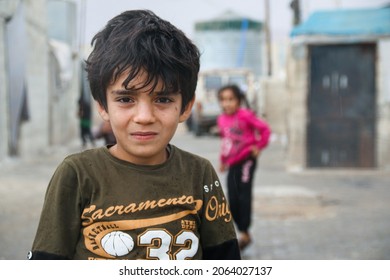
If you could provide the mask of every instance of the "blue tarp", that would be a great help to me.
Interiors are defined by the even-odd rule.
[[[315,12],[303,23],[295,27],[290,34],[293,37],[301,35],[326,35],[337,36],[360,35],[390,35],[390,7],[384,7],[386,8],[366,9],[348,9],[319,11]]]

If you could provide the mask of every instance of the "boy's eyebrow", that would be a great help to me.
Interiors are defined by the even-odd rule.
[[[139,92],[138,90],[126,89],[118,89],[116,90],[112,90],[111,93],[115,95],[134,95],[138,93]],[[148,94],[151,95],[153,94],[165,96],[176,95],[180,94],[179,92],[167,91],[153,91]]]
[[[133,90],[123,89],[118,89],[116,90],[112,90],[111,93],[115,95],[127,95],[134,94],[137,92]]]

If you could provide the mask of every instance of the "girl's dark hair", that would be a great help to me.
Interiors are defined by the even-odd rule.
[[[250,106],[245,94],[240,88],[238,85],[234,84],[230,84],[222,87],[218,90],[217,95],[218,99],[220,99],[220,96],[223,91],[227,90],[231,90],[236,98],[238,99],[240,105],[242,105],[243,102],[245,106],[250,109]]]
[[[188,103],[194,98],[200,64],[199,60],[200,54],[198,49],[185,34],[170,23],[160,18],[150,11],[146,10],[134,10],[124,12],[110,20],[104,28],[94,36],[91,43],[93,50],[86,61],[86,69],[93,98],[97,101],[107,110],[107,104],[106,91],[109,85],[117,80],[122,73],[130,71],[123,84],[126,89],[131,80],[144,71],[148,74],[147,80],[141,88],[151,85],[153,90],[160,78],[164,85],[163,91],[178,92],[182,95],[182,113]]]

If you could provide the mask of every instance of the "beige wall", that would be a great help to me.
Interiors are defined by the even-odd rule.
[[[288,95],[288,91],[285,79],[275,78],[266,78],[261,81],[262,102],[262,106],[261,115],[270,124],[272,131],[273,141],[279,141],[284,145],[286,144],[287,130],[287,117]]]
[[[288,94],[287,109],[287,128],[288,142],[287,169],[291,171],[299,171],[306,167],[306,134],[307,112],[308,77],[308,53],[306,45],[292,45],[288,58],[287,67],[287,87],[289,95]]]
[[[378,51],[377,68],[377,114],[378,118],[377,127],[377,158],[379,167],[386,169],[390,169],[390,55],[389,51],[390,47],[390,38],[379,41],[377,51]]]

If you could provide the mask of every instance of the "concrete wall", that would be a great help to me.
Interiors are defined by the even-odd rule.
[[[4,42],[5,17],[11,16],[19,3],[24,5],[25,11],[27,52],[26,71],[29,117],[28,121],[22,123],[20,127],[19,147],[18,156],[38,156],[46,150],[48,146],[65,144],[79,137],[79,129],[77,113],[77,102],[79,94],[79,75],[80,67],[78,55],[73,48],[69,60],[73,74],[67,85],[57,86],[56,81],[59,76],[55,73],[58,62],[53,55],[52,47],[50,47],[47,29],[47,0],[11,0],[7,1],[0,1],[0,127],[0,162],[8,157],[10,152],[8,147],[9,131],[9,117],[8,109],[9,91],[7,87],[7,69],[6,52]]]
[[[4,55],[5,51],[4,44],[4,40],[0,40],[0,160],[6,156],[8,152],[8,128],[7,130],[8,122],[8,112],[7,103],[8,103],[6,94],[7,90],[7,80],[5,64],[5,57]],[[4,17],[0,17],[0,38],[4,38],[4,27],[5,21]]]
[[[385,169],[390,169],[390,51],[390,38],[383,39],[378,42],[377,53],[377,121],[377,160],[379,166]]]
[[[71,80],[60,83],[58,58],[56,57],[52,48],[50,48],[49,63],[49,96],[48,119],[49,117],[48,129],[49,145],[61,145],[66,144],[69,140],[78,136],[79,132],[77,111],[78,111],[77,104],[80,92],[79,80],[80,68],[77,57],[68,59],[71,65],[68,71],[71,71],[72,76]],[[73,55],[70,52],[69,55]]]
[[[27,84],[28,102],[30,117],[29,121],[22,124],[21,130],[19,155],[38,153],[48,145],[48,113],[49,99],[48,82],[48,41],[46,25],[46,11],[45,0],[23,1],[25,5],[26,19],[26,28],[28,49],[27,58]]]
[[[7,62],[6,60],[5,35],[5,31],[6,21],[12,16],[16,9],[19,1],[6,0],[8,1],[0,1],[0,161],[7,157],[9,148],[8,142],[9,136],[9,126],[8,97],[8,77],[6,67]]]
[[[287,87],[288,91],[287,104],[287,133],[288,141],[287,164],[287,169],[290,171],[300,171],[306,167],[306,135],[307,113],[308,77],[308,49],[306,45],[298,44],[296,45],[292,45],[288,56],[287,69]]]
[[[261,107],[262,109],[260,113],[264,119],[268,122],[272,130],[273,141],[277,141],[284,145],[287,145],[287,124],[288,118],[287,114],[288,104],[288,99],[289,93],[287,87],[286,81],[287,80],[275,77],[270,78],[266,78],[261,80],[262,105]]]

